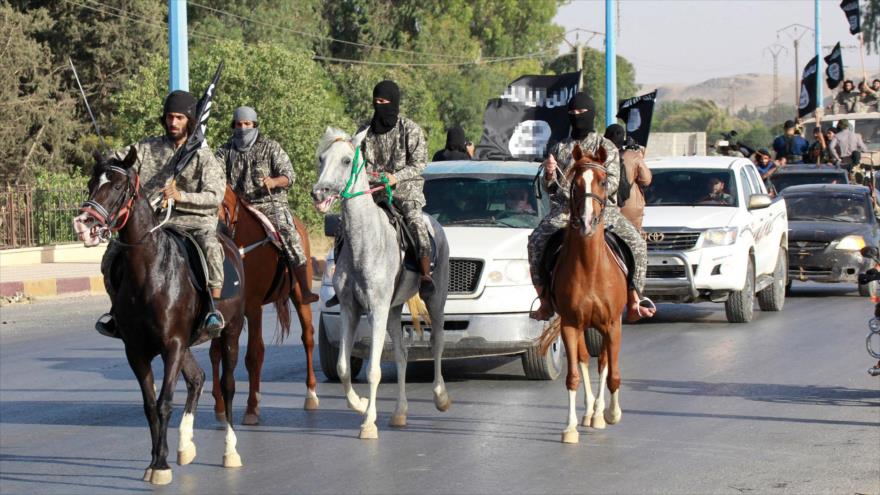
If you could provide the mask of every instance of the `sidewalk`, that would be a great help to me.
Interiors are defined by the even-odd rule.
[[[58,262],[28,265],[0,267],[0,297],[13,297],[19,294],[32,298],[51,297],[65,295],[90,294],[104,294],[103,278],[100,272],[100,263],[95,262],[89,263]]]

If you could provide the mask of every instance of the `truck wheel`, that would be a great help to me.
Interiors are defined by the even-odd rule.
[[[586,344],[588,352],[591,357],[598,357],[603,349],[603,335],[596,329],[591,327],[587,329],[586,336]]]
[[[873,281],[866,284],[859,284],[858,288],[858,292],[860,296],[867,297],[872,297],[876,296],[878,291],[877,288],[877,281]]]
[[[319,326],[318,330],[319,338],[318,347],[320,364],[323,373],[328,380],[336,382],[340,380],[337,370],[337,366],[339,357],[339,349],[331,343],[327,337],[323,317],[319,317]],[[353,380],[360,373],[363,363],[363,359],[352,356],[350,359],[351,376]]]
[[[786,250],[780,247],[777,261],[773,276],[773,283],[760,291],[757,295],[759,306],[762,311],[781,311],[784,305],[786,289],[786,283],[788,268]]]
[[[538,346],[530,347],[526,352],[521,355],[522,365],[527,378],[533,380],[555,380],[561,373],[562,364],[563,345],[560,335],[550,346],[545,354],[540,356]]]
[[[755,294],[754,290],[755,278],[755,269],[753,260],[750,256],[748,264],[745,284],[742,290],[731,292],[728,299],[725,303],[726,316],[730,323],[746,323],[752,320],[754,313],[754,304]]]

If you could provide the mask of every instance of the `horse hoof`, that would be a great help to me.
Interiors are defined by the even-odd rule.
[[[444,391],[440,394],[435,396],[434,400],[435,406],[438,410],[442,412],[446,412],[451,406],[452,402],[446,391]]]
[[[606,410],[604,413],[604,418],[608,425],[614,425],[620,422],[622,415],[622,411],[617,411],[616,414],[610,410]]]
[[[407,424],[407,417],[404,413],[399,415],[394,415],[391,417],[390,424],[391,427],[405,427]]]
[[[590,426],[595,429],[606,429],[606,421],[602,414],[597,414],[592,417],[591,425]]]
[[[314,411],[319,409],[319,402],[318,398],[306,397],[304,404],[304,409],[308,411]]]
[[[584,415],[582,418],[581,423],[580,421],[581,426],[588,427],[590,426],[591,422],[591,415]]]
[[[152,478],[153,470],[152,468],[147,468],[144,473],[142,480],[146,482],[150,482],[151,478]]]
[[[178,455],[177,460],[178,465],[182,466],[190,464],[196,456],[196,449],[195,444],[191,443],[183,449],[178,451]]]
[[[216,421],[217,421],[224,424],[228,421],[227,420],[225,412],[221,412],[215,411],[215,417]]]
[[[154,485],[166,485],[172,482],[172,469],[154,469],[150,479],[150,483]]]
[[[246,425],[250,426],[259,425],[259,414],[254,414],[246,413],[242,421],[242,425]]]
[[[224,455],[223,462],[223,468],[235,468],[242,467],[242,463],[240,455],[237,453],[228,454]]]
[[[378,440],[378,428],[374,425],[368,425],[370,426],[362,427],[360,431],[359,438],[363,440]]]
[[[563,431],[561,439],[562,443],[576,444],[579,443],[579,432],[575,429]]]

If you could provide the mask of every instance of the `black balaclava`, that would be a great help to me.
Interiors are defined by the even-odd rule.
[[[373,94],[373,100],[374,114],[371,121],[370,128],[375,134],[385,134],[395,127],[398,121],[400,97],[400,93],[399,88],[395,82],[388,80],[383,80],[374,87]],[[375,104],[375,98],[382,98],[390,101],[386,104]]]
[[[614,143],[615,147],[622,148],[626,141],[625,129],[619,124],[614,123],[607,127],[604,136],[607,140],[608,139]]]
[[[579,140],[584,138],[590,133],[594,131],[595,108],[595,103],[591,97],[584,92],[578,92],[570,100],[568,106],[569,111],[576,109],[584,109],[587,111],[576,115],[570,113],[569,118],[571,126],[571,137]]]
[[[175,90],[167,95],[164,102],[161,120],[163,128],[165,127],[165,116],[169,113],[179,113],[185,115],[188,120],[188,131],[191,136],[196,125],[195,118],[196,107],[197,103],[195,98],[190,92],[179,90]]]
[[[445,148],[446,150],[467,152],[466,145],[466,139],[464,131],[460,126],[455,126],[447,129],[447,136]]]

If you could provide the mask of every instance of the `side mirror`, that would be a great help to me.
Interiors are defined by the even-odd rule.
[[[880,251],[877,247],[871,246],[866,246],[861,248],[860,252],[863,257],[869,258],[876,259],[880,258]]]
[[[337,235],[338,229],[340,225],[340,215],[336,214],[329,214],[324,217],[324,235],[330,237],[334,237]]]
[[[772,204],[772,200],[769,195],[765,194],[754,194],[749,197],[747,209],[750,210],[754,210],[766,208]]]

